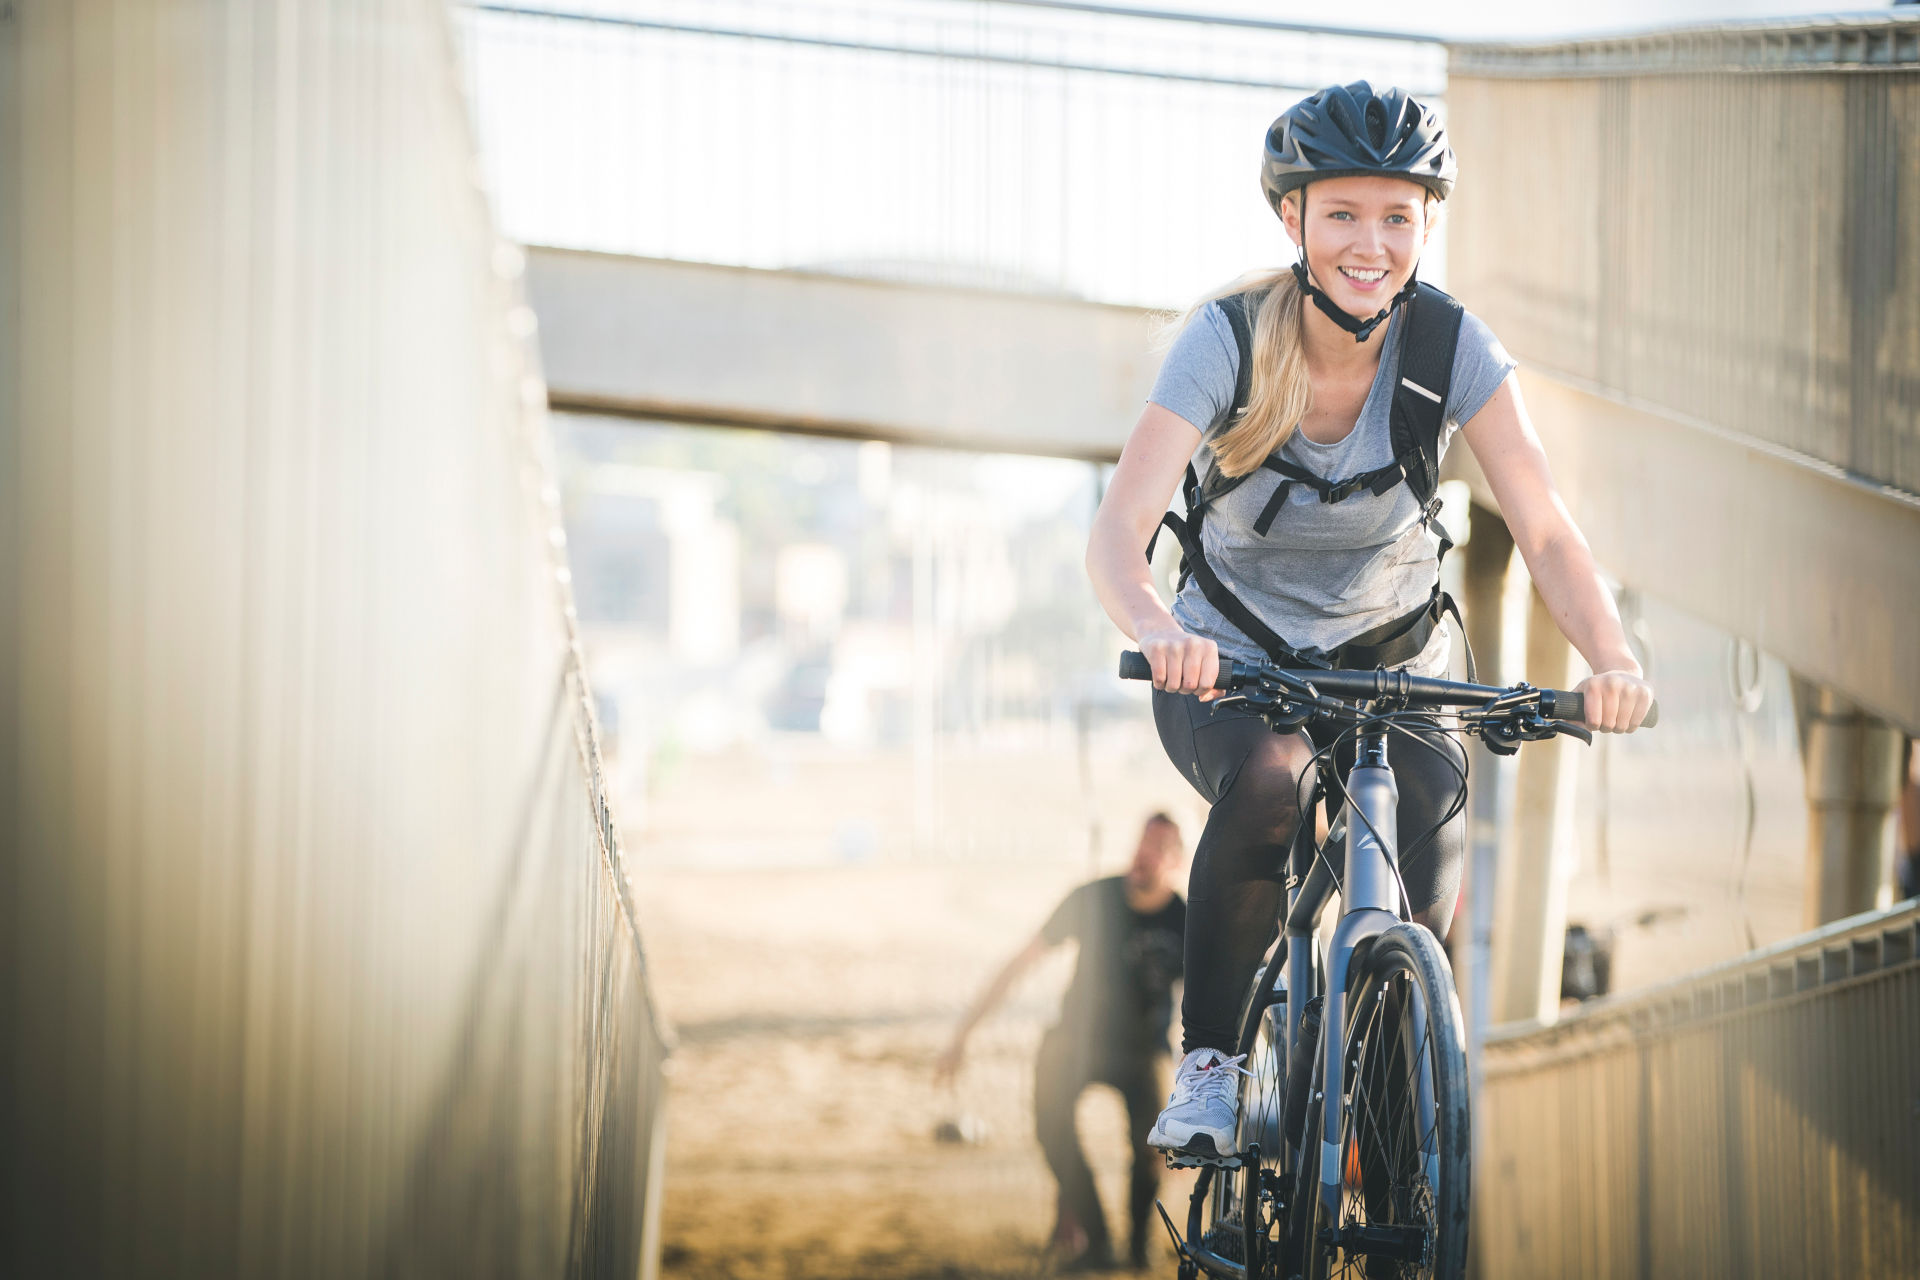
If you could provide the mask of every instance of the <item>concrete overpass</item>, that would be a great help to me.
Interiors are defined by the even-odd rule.
[[[681,422],[799,431],[915,444],[1115,460],[1160,360],[1150,341],[1162,316],[1136,309],[1041,297],[535,248],[529,251],[528,292],[539,322],[551,407]],[[1576,517],[1611,572],[1777,654],[1793,668],[1914,730],[1920,723],[1920,559],[1920,499],[1901,475],[1867,473],[1756,433],[1733,411],[1715,420],[1636,393],[1603,385],[1556,367],[1525,312],[1506,300],[1525,286],[1476,286],[1488,267],[1466,183],[1453,226],[1459,292],[1511,338],[1534,419]],[[1496,506],[1465,450],[1454,450],[1450,465],[1489,507]],[[1730,383],[1755,374],[1750,368],[1727,371]],[[1472,117],[1455,126],[1471,139]]]
[[[534,247],[528,252],[528,296],[537,316],[552,408],[709,425],[762,428],[942,447],[1113,461],[1151,385],[1160,359],[1150,348],[1156,318],[1151,312],[1051,296],[895,283],[797,271],[772,271]]]

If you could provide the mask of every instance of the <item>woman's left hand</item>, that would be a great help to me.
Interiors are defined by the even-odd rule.
[[[1632,672],[1617,670],[1596,673],[1581,681],[1573,691],[1583,694],[1585,704],[1585,724],[1591,729],[1602,732],[1623,733],[1631,732],[1641,724],[1654,700],[1653,687],[1641,676]]]

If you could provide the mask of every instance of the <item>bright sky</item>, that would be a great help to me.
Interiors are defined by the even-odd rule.
[[[1310,87],[1365,78],[1431,95],[1444,90],[1444,51],[1434,45],[1120,19],[981,0],[521,0],[527,8],[596,13],[643,23],[635,26],[487,15],[473,22],[474,90],[483,147],[506,233],[526,242],[773,268],[803,268],[983,286],[1056,290],[1114,302],[1175,306],[1252,268],[1273,266],[1292,254],[1257,189],[1257,147],[1269,121]],[[1539,39],[1572,33],[1782,17],[1802,10],[1788,0],[1618,0],[1608,5],[1481,0],[1385,0],[1346,6],[1288,0],[1127,0],[1137,6],[1484,39]],[[1028,60],[1026,64],[867,51],[843,46],[890,46]],[[1428,277],[1444,282],[1444,236],[1429,251]],[[1060,69],[1061,64],[1160,71],[1161,77]],[[783,33],[796,41],[700,33],[686,28]],[[1462,154],[1463,181],[1490,158]],[[1196,84],[1166,74],[1239,82]]]
[[[1857,3],[1823,7],[1789,0],[1611,0],[1604,4],[1566,0],[1373,0],[1363,6],[1334,6],[1302,0],[1140,0],[1141,7],[1215,14],[1231,14],[1301,22],[1336,22],[1344,26],[1412,33],[1430,33],[1453,39],[1524,40],[1722,21],[1763,20],[1814,14],[1883,10],[1888,4]]]

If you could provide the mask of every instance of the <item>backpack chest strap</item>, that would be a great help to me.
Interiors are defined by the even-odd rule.
[[[1262,466],[1281,475],[1282,479],[1254,522],[1255,533],[1267,537],[1273,522],[1286,503],[1294,485],[1299,484],[1315,490],[1322,503],[1337,503],[1363,490],[1378,496],[1384,495],[1406,478],[1408,466],[1417,464],[1417,459],[1399,456],[1389,463],[1338,482],[1330,481],[1277,456],[1266,459]]]

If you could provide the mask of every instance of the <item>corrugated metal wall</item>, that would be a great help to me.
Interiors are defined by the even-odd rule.
[[[1485,1088],[1475,1116],[1481,1152],[1475,1172],[1474,1255],[1482,1278],[1710,1278],[1903,1277],[1920,1274],[1920,912],[1918,903],[1888,913],[1862,917],[1648,993],[1593,1005],[1549,1030],[1493,1036],[1485,1048]]]
[[[1891,712],[1910,711],[1915,638],[1898,585],[1912,560],[1911,513],[1920,478],[1920,15],[1886,14],[1711,28],[1538,46],[1457,47],[1450,53],[1449,122],[1463,174],[1450,208],[1450,285],[1505,338],[1532,379],[1568,490],[1623,577],[1659,588],[1834,685],[1877,692]],[[1549,1029],[1516,1029],[1490,1037],[1476,1121],[1474,1263],[1484,1278],[1920,1276],[1920,907],[1911,905],[1787,944],[1647,994],[1587,1007]],[[1785,500],[1729,503],[1728,488]],[[1651,571],[1657,560],[1689,560],[1686,571]],[[1866,485],[1832,482],[1833,467]]]
[[[1611,60],[1569,75],[1581,45],[1530,51],[1456,50],[1449,90],[1449,125],[1463,168],[1450,219],[1450,284],[1530,364],[1768,444],[1782,446],[1910,493],[1920,493],[1920,118],[1919,21],[1889,17],[1878,25],[1906,38],[1869,69],[1846,62],[1844,49],[1810,44],[1793,70],[1778,70],[1779,33],[1723,33],[1709,58],[1676,53],[1657,40],[1618,42]]]
[[[544,400],[511,250],[498,245],[481,191],[445,12],[439,1],[8,0],[0,6],[0,873],[0,1097],[5,1203],[0,1272],[9,1275],[627,1275],[649,1270],[663,1058],[572,638],[553,492],[544,469]]]

